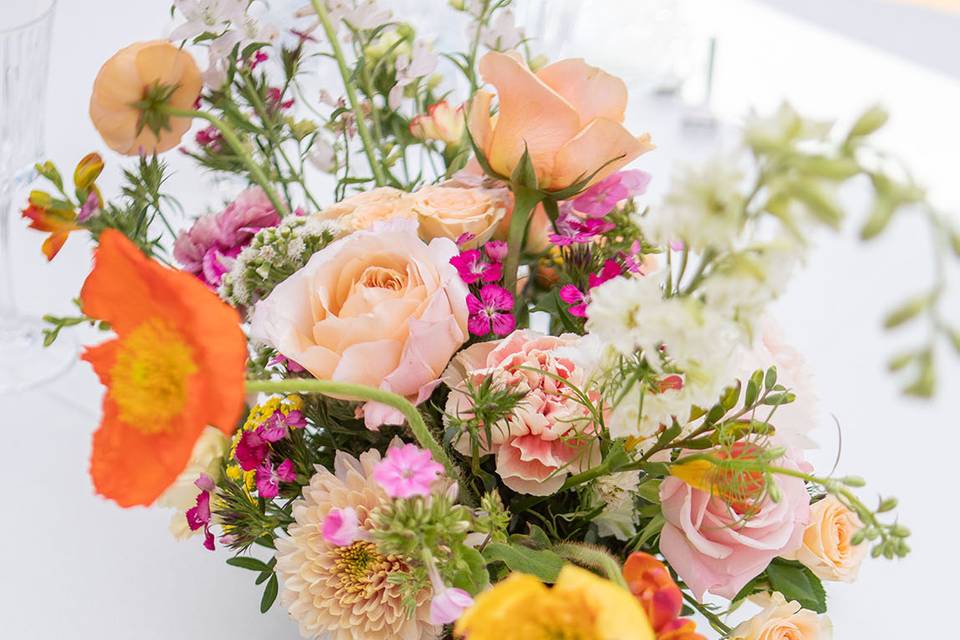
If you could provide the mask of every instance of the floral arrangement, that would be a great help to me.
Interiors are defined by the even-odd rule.
[[[78,162],[70,189],[52,162],[37,166],[53,192],[33,191],[23,215],[48,235],[42,249],[51,260],[72,232],[88,232],[98,246],[73,317],[49,317],[48,342],[66,327],[89,323],[113,336],[82,353],[106,388],[90,469],[95,490],[123,507],[155,505],[171,509],[173,534],[231,552],[228,560],[262,587],[261,611],[279,599],[305,638],[694,640],[711,634],[744,640],[822,640],[832,636],[823,581],[853,582],[864,557],[903,558],[910,532],[893,517],[895,498],[869,503],[857,493],[863,479],[815,471],[804,459],[817,418],[810,376],[799,353],[783,342],[767,311],[805,255],[816,228],[836,228],[847,215],[834,195],[841,184],[865,176],[876,197],[862,235],[876,237],[900,210],[921,210],[933,224],[938,260],[960,250],[960,238],[901,168],[870,141],[887,116],[875,107],[846,126],[807,120],[788,107],[746,124],[741,148],[680,174],[660,203],[644,196],[652,176],[628,165],[654,149],[650,136],[625,127],[625,82],[578,59],[548,62],[515,26],[509,0],[450,2],[469,27],[464,51],[439,54],[410,26],[370,0],[317,0],[286,14],[249,0],[175,0],[172,39],[133,44],[105,62],[93,86],[89,115],[109,148],[138,159],[125,170],[121,196],[109,201],[96,185],[105,163],[95,152]],[[202,168],[246,184],[222,210],[201,215],[180,231],[161,153],[177,148]],[[888,327],[935,317],[929,343],[892,360],[914,396],[934,393],[937,348],[960,338],[939,314],[940,282],[888,316]],[[331,64],[342,82],[317,95],[303,86],[319,62]],[[727,616],[749,600],[762,610],[737,626]],[[332,192],[318,192],[317,175],[326,175]],[[206,50],[206,72],[195,61]]]

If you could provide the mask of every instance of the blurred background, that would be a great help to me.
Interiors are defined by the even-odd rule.
[[[628,128],[650,131],[659,148],[635,164],[653,175],[650,202],[665,190],[677,165],[698,160],[737,141],[737,126],[751,109],[769,112],[786,99],[807,116],[848,120],[873,103],[884,104],[893,116],[880,141],[905,160],[938,207],[960,216],[960,36],[960,2],[936,0],[515,0],[517,21],[535,41],[532,48],[552,58],[579,56],[624,78],[632,89]],[[787,337],[807,357],[817,385],[823,415],[815,435],[821,445],[812,462],[828,471],[839,456],[839,472],[866,476],[869,491],[900,497],[901,521],[913,530],[913,553],[905,562],[867,562],[856,585],[830,585],[830,610],[838,639],[948,637],[938,603],[952,597],[959,564],[954,548],[959,525],[953,456],[960,450],[960,419],[953,404],[960,391],[958,359],[943,351],[937,397],[929,402],[904,398],[884,366],[888,356],[922,336],[882,331],[883,313],[932,278],[929,237],[921,221],[902,216],[880,241],[862,246],[856,232],[869,204],[855,186],[843,194],[852,222],[842,235],[821,235],[806,267],[774,309]],[[99,388],[88,367],[81,365],[44,387],[0,398],[7,503],[0,535],[5,557],[0,596],[3,637],[13,639],[112,638],[167,639],[297,638],[297,631],[279,605],[264,617],[257,612],[260,594],[249,573],[224,565],[225,554],[211,554],[194,542],[178,543],[167,533],[168,513],[157,510],[123,511],[93,495],[86,471],[90,437],[99,417]],[[90,88],[101,63],[129,42],[165,36],[171,26],[168,0],[60,0],[53,32],[46,120],[48,156],[64,168],[95,149],[108,159],[103,181],[107,194],[118,182],[121,158],[106,152],[86,115]],[[67,314],[89,267],[90,249],[80,237],[71,238],[57,260],[48,265],[38,249],[43,238],[16,218],[12,224],[13,278],[20,307],[33,314]],[[465,25],[443,0],[396,0],[390,3],[403,19],[419,24],[443,48],[460,43]],[[208,178],[192,169],[175,174],[170,185],[190,217],[220,203]],[[954,287],[946,314],[960,319],[960,295]],[[174,151],[167,158],[176,169],[190,166]],[[833,418],[842,426],[842,449]]]

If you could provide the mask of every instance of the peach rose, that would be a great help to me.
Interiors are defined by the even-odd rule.
[[[345,232],[369,229],[376,223],[396,218],[415,219],[416,214],[413,208],[414,200],[410,193],[391,187],[380,187],[375,189],[349,197],[313,215],[316,219],[337,221]]]
[[[585,407],[574,399],[571,391],[559,378],[584,390],[593,369],[586,362],[598,346],[590,340],[569,333],[558,337],[544,335],[528,330],[518,330],[501,340],[473,344],[456,356],[444,376],[444,382],[452,389],[445,408],[448,415],[468,417],[471,411],[470,399],[466,393],[467,381],[478,384],[491,375],[495,383],[525,393],[525,397],[504,424],[493,425],[491,442],[481,448],[481,455],[495,454],[497,471],[506,486],[517,492],[535,495],[549,495],[559,490],[568,475],[594,467],[600,462],[600,451],[594,436],[594,426]],[[463,433],[454,445],[461,454],[471,455],[470,434]]]
[[[141,126],[143,112],[133,104],[150,97],[151,92],[162,92],[165,88],[171,91],[164,104],[181,109],[191,109],[200,94],[202,83],[200,71],[191,55],[165,40],[155,40],[133,44],[120,50],[103,65],[95,80],[89,108],[91,120],[107,145],[114,150],[125,155],[151,154],[167,151],[178,144],[191,125],[191,118],[170,117],[156,134],[149,126]]]
[[[459,253],[453,241],[435,238],[428,246],[418,236],[413,221],[393,220],[346,236],[313,255],[307,265],[276,287],[270,295],[254,307],[251,336],[275,348],[283,356],[298,363],[317,378],[368,385],[403,395],[417,404],[427,399],[454,353],[467,340],[467,289],[448,260]],[[401,415],[379,404],[365,406],[365,420],[368,427],[402,423]]]
[[[446,101],[442,101],[429,106],[426,114],[419,114],[412,119],[409,126],[410,133],[419,140],[436,140],[441,141],[448,145],[457,145],[462,141],[465,128],[465,122],[463,106],[453,107]]]
[[[648,133],[636,138],[623,127],[627,98],[627,88],[623,81],[577,59],[562,60],[546,66],[535,74],[518,58],[498,52],[489,52],[480,60],[479,69],[485,81],[495,86],[499,97],[499,110],[495,119],[490,114],[492,94],[482,90],[476,93],[469,108],[468,126],[474,140],[493,170],[503,176],[510,176],[527,149],[542,190],[561,190],[593,174],[590,185],[611,174],[653,147]]]
[[[476,247],[490,239],[511,202],[505,197],[504,190],[462,187],[455,183],[445,183],[437,186],[427,186],[413,193],[413,209],[418,217],[420,233],[425,240],[441,237],[456,240],[465,233],[469,233],[476,237],[470,242],[470,247]]]
[[[833,496],[828,496],[811,506],[811,521],[804,532],[802,546],[788,557],[797,560],[806,566],[822,580],[848,582],[855,582],[861,564],[868,551],[868,546],[865,542],[857,545],[852,544],[853,537],[863,526],[858,516]]]
[[[755,616],[736,627],[729,640],[831,640],[833,636],[831,620],[825,616],[819,616],[815,612],[804,609],[795,601],[787,602],[782,594],[774,592],[769,606]]]

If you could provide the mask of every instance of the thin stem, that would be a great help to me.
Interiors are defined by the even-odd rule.
[[[374,144],[358,100],[346,61],[336,33],[323,0],[311,0],[312,5],[320,21],[333,52],[344,86],[345,91],[356,121],[357,130],[359,134],[377,186],[383,186],[387,183],[382,167],[378,162],[374,150]]]
[[[435,459],[443,465],[449,477],[460,478],[457,469],[442,447],[433,436],[416,407],[402,396],[369,386],[315,379],[291,379],[289,380],[246,380],[246,390],[251,393],[297,393],[318,394],[339,398],[360,399],[384,404],[401,412],[406,419],[412,433],[422,447],[429,450]]]
[[[285,216],[288,212],[287,208],[277,195],[270,182],[260,166],[254,161],[244,148],[242,143],[233,130],[227,123],[209,113],[197,110],[181,109],[166,105],[159,108],[169,115],[188,118],[199,118],[207,121],[219,130],[224,139],[245,165],[254,181],[262,188],[276,210],[281,216]]]
[[[727,625],[714,613],[698,601],[690,594],[683,592],[684,599],[696,610],[707,619],[713,629],[725,637],[729,636],[732,632],[732,628]]]
[[[545,197],[542,193],[521,187],[514,189],[514,197],[515,201],[508,232],[508,253],[504,262],[504,286],[512,295],[516,293],[517,272],[519,267],[520,257],[525,245],[526,234],[531,214],[535,208]]]

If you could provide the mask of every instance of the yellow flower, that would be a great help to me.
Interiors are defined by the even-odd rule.
[[[654,640],[654,634],[639,602],[626,590],[581,568],[570,565],[563,568],[554,587],[550,589],[533,576],[515,573],[476,599],[475,604],[465,612],[455,626],[455,637],[470,640]]]

